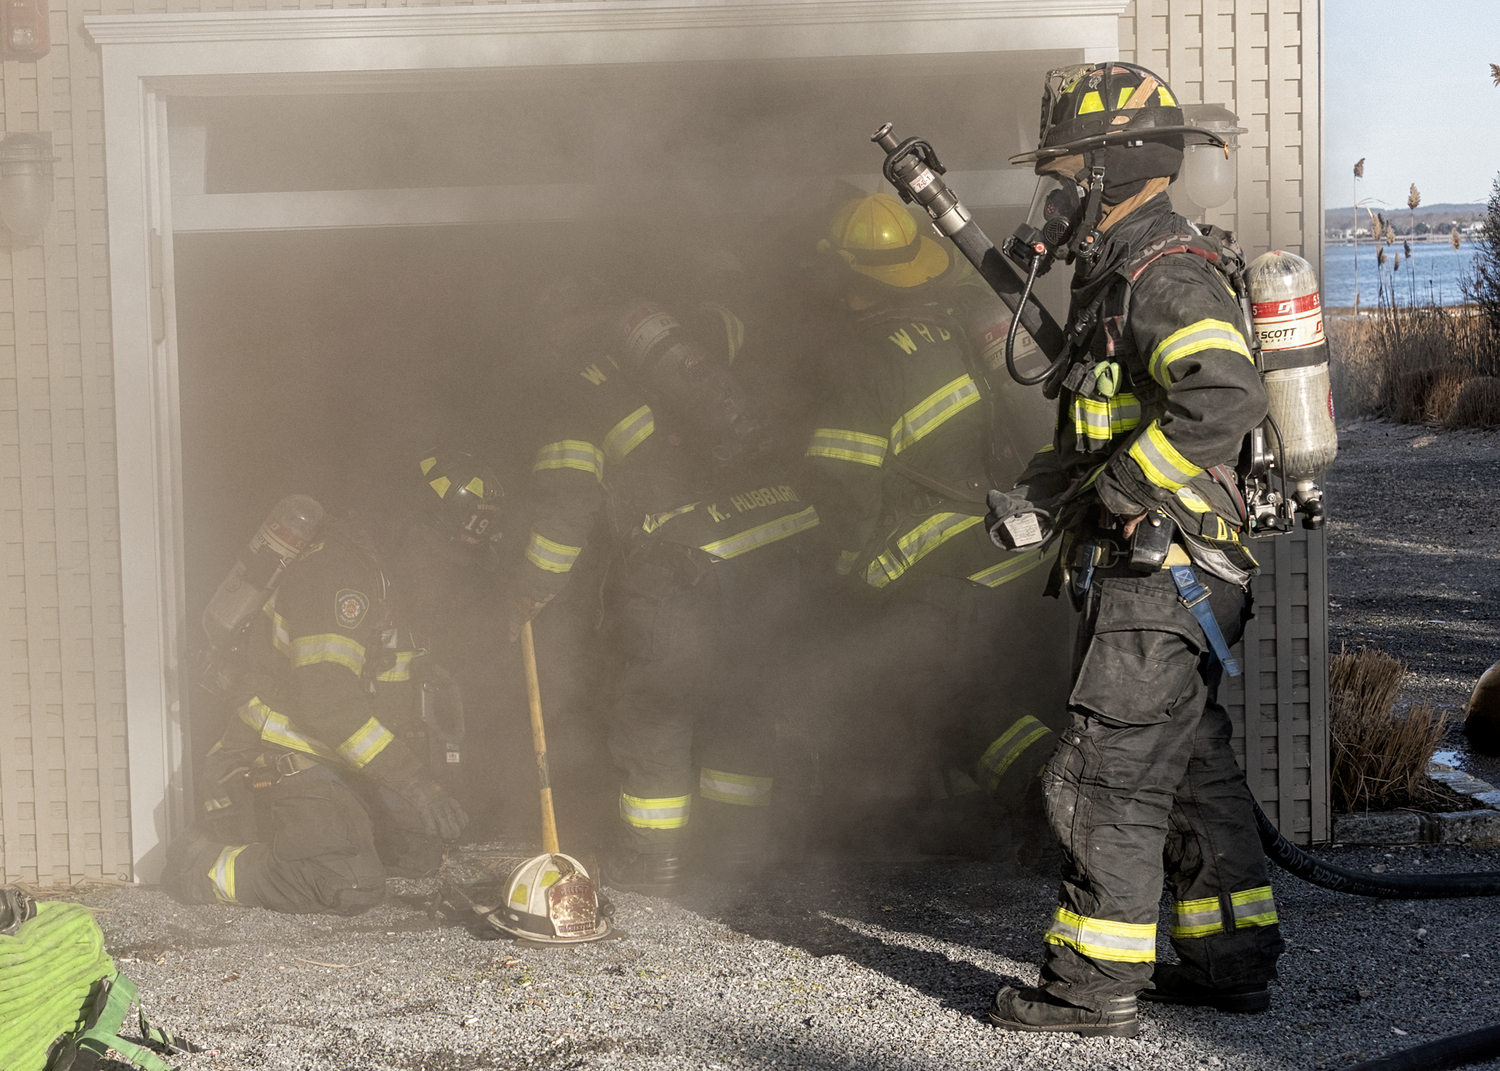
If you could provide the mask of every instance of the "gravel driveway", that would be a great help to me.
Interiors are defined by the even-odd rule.
[[[218,1050],[180,1058],[180,1068],[411,1071],[733,1068],[947,1071],[954,1068],[1219,1069],[1337,1068],[1431,1038],[1500,1021],[1499,904],[1486,900],[1374,902],[1327,892],[1278,873],[1274,877],[1288,947],[1270,1013],[1252,1018],[1143,1005],[1143,1032],[1133,1040],[1002,1034],[979,1020],[998,984],[1035,981],[1041,933],[1052,906],[1054,880],[992,861],[907,859],[804,858],[781,865],[754,890],[702,882],[678,904],[623,894],[616,899],[623,939],[547,950],[482,939],[428,917],[432,883],[400,880],[387,904],[359,918],[292,917],[228,907],[181,907],[152,888],[95,886],[70,893],[97,910],[110,947],[162,1025]],[[1334,641],[1379,645],[1413,664],[1407,698],[1461,704],[1478,672],[1499,656],[1495,608],[1500,576],[1492,564],[1497,516],[1492,494],[1500,437],[1359,423],[1344,429],[1344,449],[1329,485]],[[1435,872],[1500,869],[1500,852],[1458,848],[1324,849],[1317,854],[1349,868]],[[512,843],[467,851],[470,866],[497,865],[536,849]]]

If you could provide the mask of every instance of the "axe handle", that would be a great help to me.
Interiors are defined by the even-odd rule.
[[[527,621],[522,627],[520,637],[526,680],[533,742],[539,777],[544,851],[554,854],[560,853],[553,803],[533,634],[531,622]]]

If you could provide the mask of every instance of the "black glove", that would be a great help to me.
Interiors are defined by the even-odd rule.
[[[429,780],[417,779],[398,785],[390,786],[392,791],[411,806],[422,823],[423,831],[429,835],[435,835],[444,840],[456,840],[462,833],[468,822],[468,817],[460,804],[437,783]]]
[[[1019,550],[1040,546],[1050,537],[1052,530],[1052,516],[1048,511],[1028,501],[1023,496],[998,490],[989,490],[987,497],[989,510],[985,518],[985,526],[993,543],[1002,549]]]

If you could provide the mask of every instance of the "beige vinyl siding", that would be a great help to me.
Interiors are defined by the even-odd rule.
[[[105,216],[100,56],[81,32],[84,15],[408,5],[264,0],[52,1],[52,52],[40,61],[0,63],[0,130],[51,132],[56,165],[54,213],[41,247],[10,249],[0,234],[0,547],[3,551],[4,621],[0,660],[0,880],[53,884],[131,876],[116,459]],[[1317,259],[1320,210],[1316,0],[1136,0],[1120,23],[1121,55],[1160,69],[1187,103],[1207,100],[1232,107],[1251,130],[1240,153],[1240,204],[1217,218],[1241,233],[1250,250],[1278,244]]]

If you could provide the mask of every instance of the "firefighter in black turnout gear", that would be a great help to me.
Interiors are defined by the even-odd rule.
[[[799,547],[818,524],[817,513],[790,475],[774,463],[771,436],[733,374],[744,343],[745,327],[729,308],[711,301],[689,306],[680,315],[653,301],[635,300],[555,311],[558,380],[546,394],[558,405],[554,435],[537,452],[533,472],[537,508],[518,582],[518,619],[535,613],[562,590],[584,549],[610,555],[603,614],[605,633],[620,663],[610,687],[609,752],[621,772],[618,840],[602,861],[603,881],[626,891],[672,896],[681,887],[689,828],[702,853],[746,861],[769,833],[775,715],[794,703],[783,670],[799,603]]]
[[[443,841],[458,838],[468,820],[462,808],[439,784],[403,738],[416,734],[413,664],[421,653],[401,625],[386,573],[366,530],[348,519],[326,519],[316,541],[291,564],[252,627],[243,674],[227,702],[232,709],[228,726],[203,763],[208,794],[205,817],[169,848],[162,883],[183,902],[237,904],[295,913],[357,914],[382,900],[386,876],[416,877],[434,872],[442,861]]]
[[[1062,256],[1076,263],[1065,350],[1044,388],[1059,397],[1059,423],[1053,447],[1039,454],[1012,493],[992,492],[989,524],[999,542],[1029,542],[1052,524],[1062,531],[1056,580],[1083,604],[1082,634],[1069,704],[1071,720],[1044,774],[1047,811],[1064,851],[1059,902],[1046,936],[1040,987],[999,990],[988,1018],[1004,1029],[1129,1036],[1137,1031],[1136,997],[1249,1012],[1264,1010],[1282,942],[1248,788],[1230,749],[1230,723],[1215,694],[1248,614],[1247,583],[1257,566],[1241,539],[1247,523],[1233,473],[1243,438],[1266,416],[1267,400],[1252,357],[1233,272],[1239,256],[1225,236],[1200,230],[1173,212],[1165,189],[1181,165],[1184,138],[1203,135],[1187,126],[1167,85],[1131,63],[1103,63],[1049,73],[1039,150],[1015,160],[1034,162],[1041,179],[1026,246],[1036,257]],[[1170,935],[1179,963],[1155,967],[1157,918],[1165,868],[1174,899]]]
[[[853,685],[859,728],[847,732],[847,745],[886,752],[868,758],[889,769],[891,753],[926,764],[939,799],[980,787],[1005,808],[1014,835],[1026,842],[1043,833],[1037,773],[1055,746],[1055,732],[1037,716],[1062,705],[1062,689],[1049,685],[1066,676],[1068,613],[1042,596],[1041,552],[998,550],[984,531],[985,489],[1001,477],[986,470],[992,433],[988,389],[961,320],[968,287],[941,245],[922,234],[902,202],[887,194],[858,194],[836,207],[819,249],[836,261],[838,302],[848,319],[843,345],[830,361],[825,401],[806,452],[822,515],[839,550],[838,570],[854,585],[854,619],[844,625],[864,687]]]

